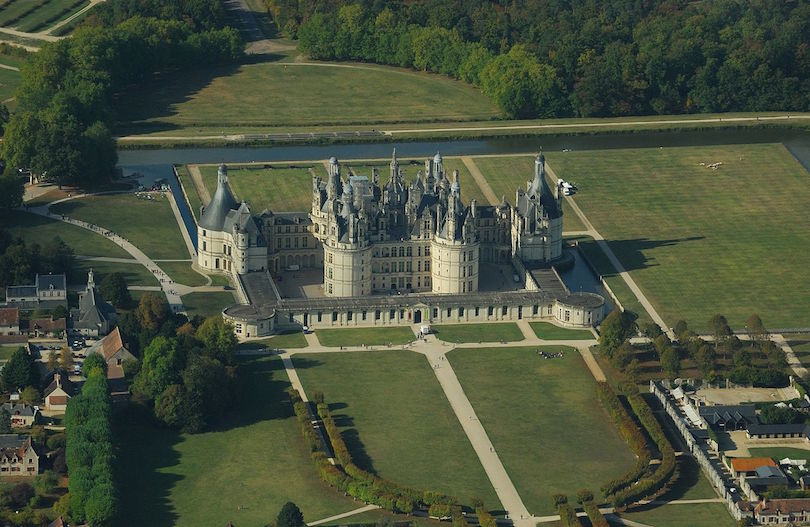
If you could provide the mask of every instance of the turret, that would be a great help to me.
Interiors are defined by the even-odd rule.
[[[329,161],[328,172],[329,172],[327,186],[327,198],[334,201],[341,193],[340,167],[336,157],[331,157]]]
[[[399,176],[399,165],[396,154],[396,148],[393,149],[392,159],[390,163],[390,180],[393,181]]]

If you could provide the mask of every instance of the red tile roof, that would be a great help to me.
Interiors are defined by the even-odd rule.
[[[810,499],[806,498],[796,498],[794,499],[777,499],[769,500],[759,503],[756,507],[756,511],[760,514],[768,515],[777,513],[777,511],[784,514],[806,511],[810,511]]]
[[[761,457],[759,458],[731,458],[732,469],[736,472],[751,472],[760,467],[767,466],[775,467],[777,466],[773,459]]]

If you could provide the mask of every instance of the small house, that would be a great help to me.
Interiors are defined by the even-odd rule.
[[[45,399],[45,408],[50,411],[63,412],[66,410],[67,404],[72,395],[73,390],[73,386],[70,380],[63,377],[61,373],[57,372],[53,374],[53,380],[46,389],[44,393]]]
[[[36,476],[39,471],[39,457],[33,447],[30,435],[6,434],[0,434],[0,478],[7,477]]]
[[[2,404],[9,412],[11,416],[11,424],[15,427],[30,427],[35,423],[38,410],[33,406],[17,401],[12,401]]]

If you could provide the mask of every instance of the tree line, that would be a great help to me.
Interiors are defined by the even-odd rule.
[[[22,81],[17,93],[17,108],[6,126],[1,157],[6,161],[5,175],[13,175],[17,167],[26,167],[61,184],[88,186],[108,180],[118,159],[111,130],[114,126],[116,95],[124,88],[143,81],[157,72],[172,69],[230,62],[241,56],[244,45],[237,30],[227,26],[223,8],[217,0],[174,1],[142,0],[113,0],[97,7],[86,23],[69,38],[44,44],[22,69]]]
[[[640,330],[649,340],[648,344],[633,345],[628,340],[638,332],[634,314],[616,310],[607,316],[600,326],[600,351],[614,367],[623,372],[632,380],[637,380],[641,372],[640,354],[646,353],[659,363],[662,371],[668,378],[675,378],[680,375],[684,361],[691,360],[706,380],[713,382],[725,378],[737,384],[759,387],[780,387],[788,385],[787,361],[784,351],[771,341],[768,331],[757,314],[751,315],[744,324],[750,340],[745,342],[736,336],[723,315],[717,314],[710,318],[706,327],[712,338],[708,340],[700,337],[682,319],[676,323],[673,330],[677,340],[673,341],[656,324],[648,323]]]
[[[21,285],[34,284],[35,274],[57,274],[64,273],[69,277],[75,272],[75,258],[73,250],[59,237],[54,237],[48,240],[42,245],[35,243],[28,244],[21,238],[12,236],[8,231],[0,228],[0,288],[5,295],[5,288],[10,285]]]
[[[319,60],[356,60],[395,65],[450,75],[480,87],[509,118],[564,116],[608,116],[773,110],[804,111],[810,109],[810,48],[805,37],[810,31],[810,5],[803,2],[732,1],[690,2],[683,0],[609,1],[515,0],[503,2],[468,0],[429,0],[418,2],[372,2],[356,0],[264,0],[279,27],[286,36],[299,39],[299,48]]]

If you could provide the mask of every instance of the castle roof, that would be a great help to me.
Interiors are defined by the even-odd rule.
[[[239,205],[231,192],[227,182],[227,169],[224,164],[219,166],[217,188],[211,200],[205,208],[199,222],[199,226],[208,229],[216,231],[222,231],[224,226],[226,217],[231,210],[238,209]]]

